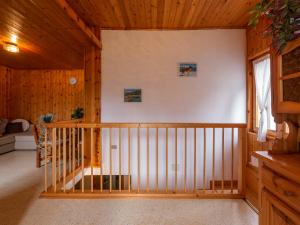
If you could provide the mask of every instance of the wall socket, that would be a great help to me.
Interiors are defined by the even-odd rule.
[[[111,149],[115,150],[118,149],[118,145],[111,145]]]

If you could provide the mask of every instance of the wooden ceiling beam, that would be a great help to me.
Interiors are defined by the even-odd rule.
[[[56,0],[56,1],[61,8],[65,11],[68,16],[89,38],[97,47],[101,49],[101,44],[100,40],[96,37],[94,33],[85,23],[80,17],[72,8],[67,2],[66,0]]]

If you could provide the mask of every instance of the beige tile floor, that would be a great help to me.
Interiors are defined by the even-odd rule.
[[[27,152],[14,152],[3,155],[0,155],[0,225],[88,225],[104,224],[107,225],[116,225],[169,224],[175,225],[179,224],[186,225],[190,224],[205,225],[258,225],[258,215],[242,200],[212,200],[182,199],[99,199],[64,200],[40,199],[38,197],[42,189],[43,181],[42,179],[43,169],[35,169],[35,152],[29,151]]]

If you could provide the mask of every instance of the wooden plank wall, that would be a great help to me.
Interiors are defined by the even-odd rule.
[[[0,67],[0,108],[0,118],[8,118],[9,116],[9,112],[8,101],[10,97],[10,78],[13,70],[9,68],[1,66]]]
[[[247,31],[247,93],[248,121],[248,126],[247,151],[247,161],[249,162],[253,151],[262,150],[268,150],[269,143],[261,143],[256,140],[257,136],[255,131],[254,122],[255,118],[254,109],[255,100],[254,102],[255,94],[252,61],[255,59],[260,57],[265,54],[269,53],[271,44],[271,37],[266,36],[264,32],[269,23],[266,18],[263,18],[257,26],[256,28],[248,28]],[[246,169],[246,198],[254,207],[258,209],[258,170],[250,164],[248,162]]]
[[[271,37],[266,35],[265,31],[268,26],[269,26],[269,22],[266,18],[262,18],[256,27],[252,28],[253,27],[248,27],[247,32],[247,51],[248,59],[253,59],[260,56],[262,54],[270,48],[271,42]]]
[[[4,76],[8,82],[5,86],[5,89],[1,88],[0,95],[5,103],[5,107],[0,107],[5,109],[6,113],[1,114],[11,119],[19,118],[23,118],[34,123],[37,122],[40,116],[47,113],[54,113],[56,120],[69,120],[73,109],[77,107],[84,107],[84,70],[12,70]],[[75,77],[77,80],[77,84],[73,86],[69,84],[70,77]],[[5,97],[4,90],[9,93],[9,98]]]

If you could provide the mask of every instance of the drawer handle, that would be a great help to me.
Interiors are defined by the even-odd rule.
[[[284,191],[284,195],[288,197],[294,197],[295,195],[295,193],[291,191]]]

